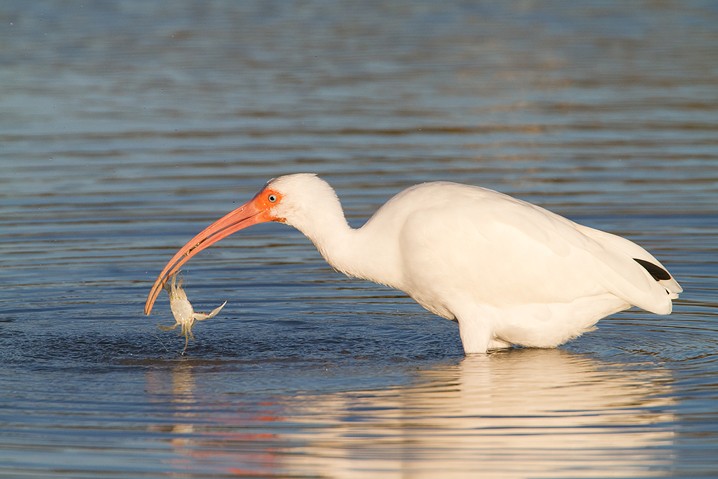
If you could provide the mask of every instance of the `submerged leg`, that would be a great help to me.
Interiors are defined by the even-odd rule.
[[[460,336],[465,354],[485,354],[489,348],[491,332],[488,326],[479,319],[470,318],[459,319]]]
[[[490,349],[504,348],[510,346],[503,341],[496,339],[493,334],[493,319],[496,313],[490,308],[486,308],[470,304],[467,302],[459,302],[458,305],[451,308],[459,324],[460,336],[465,354],[485,354]]]
[[[498,339],[492,339],[489,341],[488,348],[489,350],[506,349],[512,348],[512,344],[502,340]]]

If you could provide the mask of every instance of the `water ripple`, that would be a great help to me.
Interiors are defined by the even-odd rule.
[[[9,0],[0,7],[0,110],[0,250],[3,259],[0,294],[0,475],[43,477],[475,477],[477,470],[490,477],[716,476],[718,312],[717,117],[718,11],[710,2],[604,4],[600,2],[533,3],[371,2],[361,7],[340,2],[174,2],[171,10],[161,3],[134,1],[83,4]],[[599,329],[553,351],[520,350],[464,359],[455,324],[429,315],[400,292],[343,277],[330,269],[302,235],[280,225],[260,225],[205,252],[185,268],[188,291],[199,309],[229,300],[220,317],[198,325],[186,356],[180,355],[184,339],[156,328],[172,321],[164,294],[150,319],[141,314],[148,287],[173,251],[207,224],[249,198],[271,177],[298,171],[317,171],[335,186],[352,225],[359,226],[392,195],[414,183],[439,179],[482,185],[535,202],[578,221],[628,237],[654,251],[686,288],[671,317],[658,317],[634,310],[601,321]]]

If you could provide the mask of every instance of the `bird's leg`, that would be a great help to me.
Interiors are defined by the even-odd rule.
[[[465,354],[485,354],[489,348],[490,336],[490,330],[484,325],[480,324],[480,320],[476,321],[467,320],[463,321],[459,320],[460,335]]]
[[[494,343],[491,325],[491,313],[482,309],[468,308],[468,310],[455,313],[458,321],[462,343],[465,354],[485,354]]]
[[[170,331],[176,329],[179,325],[179,323],[175,323],[174,325],[170,326],[168,326],[158,325],[158,328],[163,331]]]
[[[488,350],[508,349],[512,347],[512,344],[507,342],[500,339],[491,339],[489,342],[488,346]]]

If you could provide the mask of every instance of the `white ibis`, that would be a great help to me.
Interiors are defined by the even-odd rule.
[[[447,182],[431,182],[410,187],[386,202],[362,228],[354,229],[347,224],[339,199],[329,184],[313,174],[293,174],[271,180],[253,199],[211,224],[180,249],[162,270],[148,296],[144,312],[149,315],[164,282],[195,254],[237,231],[262,222],[274,221],[291,225],[308,237],[331,266],[347,275],[380,283],[404,291],[428,311],[457,322],[465,353],[481,353],[514,345],[545,348],[555,347],[590,330],[602,317],[636,306],[656,314],[670,314],[673,300],[683,291],[664,266],[643,248],[624,238],[578,224],[542,208],[489,189]]]

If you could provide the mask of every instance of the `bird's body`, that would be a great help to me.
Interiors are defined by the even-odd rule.
[[[326,182],[312,174],[298,174],[276,178],[250,202],[221,219],[192,240],[171,261],[157,280],[156,286],[198,251],[239,229],[261,221],[280,221],[295,227],[310,239],[330,265],[348,275],[384,284],[405,292],[426,309],[442,317],[458,321],[463,345],[466,353],[482,353],[489,349],[518,345],[533,347],[554,347],[591,329],[601,318],[634,305],[657,314],[671,313],[672,301],[683,290],[662,265],[644,249],[629,240],[577,224],[542,208],[485,188],[445,182],[426,183],[412,187],[398,194],[381,207],[362,228],[354,229],[348,225],[336,194]],[[241,209],[253,207],[251,213]]]

